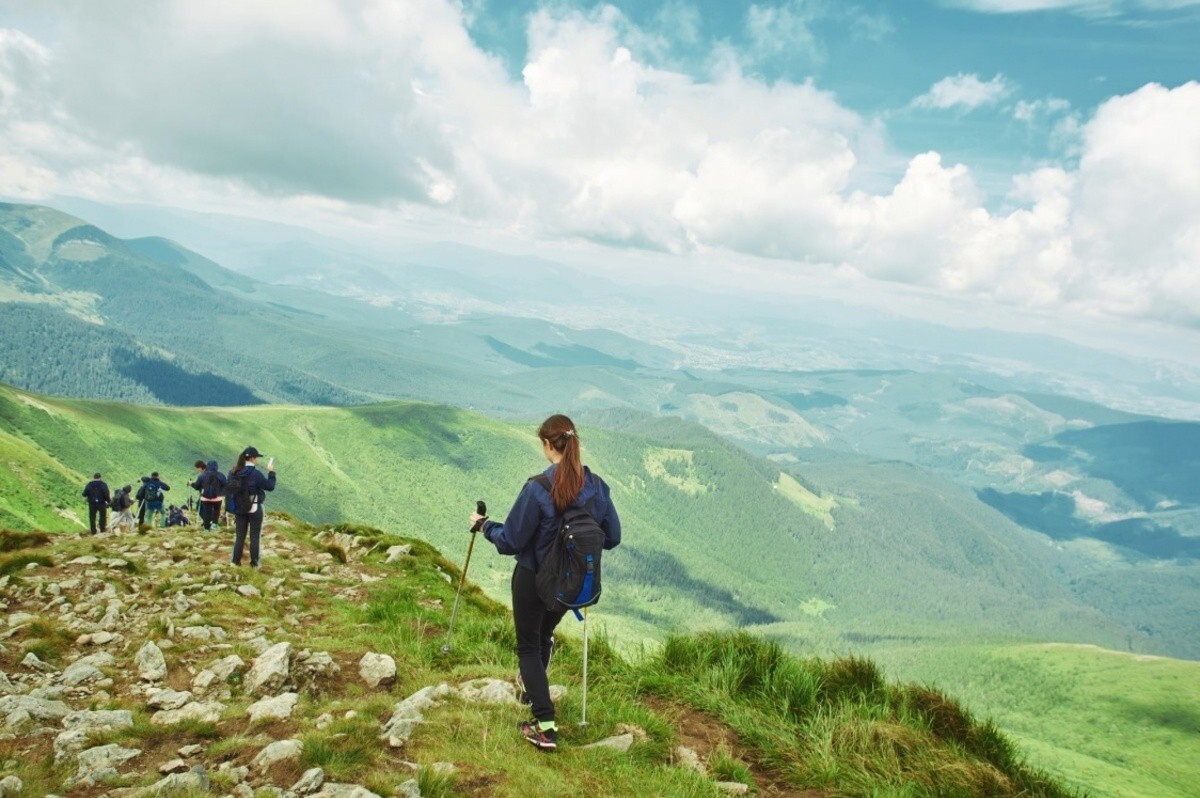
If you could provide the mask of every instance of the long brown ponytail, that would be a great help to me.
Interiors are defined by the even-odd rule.
[[[228,473],[232,476],[241,470],[246,465],[246,456],[244,450],[238,457],[234,468]]]
[[[548,442],[553,449],[564,456],[555,471],[551,493],[551,497],[557,512],[561,513],[574,502],[584,485],[584,475],[580,452],[580,441],[573,422],[566,415],[556,414],[546,419],[538,430],[539,439]]]

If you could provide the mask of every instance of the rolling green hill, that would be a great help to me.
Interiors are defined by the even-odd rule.
[[[605,609],[636,637],[659,637],[663,631],[753,624],[815,647],[904,635],[935,639],[971,633],[1122,645],[1145,636],[1076,600],[1053,572],[1054,556],[1038,538],[1013,527],[997,514],[975,518],[978,505],[967,491],[936,483],[904,464],[872,464],[858,496],[841,496],[816,514],[805,503],[801,472],[789,477],[776,463],[751,456],[693,423],[608,414],[604,421],[625,431],[604,430],[584,416],[586,459],[613,485],[628,541],[608,566],[615,589]],[[345,407],[156,408],[94,401],[50,399],[3,387],[0,391],[0,429],[10,462],[62,464],[61,469],[21,483],[0,523],[25,528],[79,529],[77,494],[86,476],[98,470],[113,484],[125,484],[155,469],[175,488],[168,498],[184,500],[193,460],[215,458],[226,468],[239,449],[250,443],[277,457],[281,484],[270,504],[323,524],[349,517],[431,541],[452,558],[465,544],[464,519],[479,497],[501,516],[527,476],[543,467],[529,426],[514,426],[458,409],[415,402]],[[504,595],[510,565],[493,553],[483,556],[473,574],[492,595]]]

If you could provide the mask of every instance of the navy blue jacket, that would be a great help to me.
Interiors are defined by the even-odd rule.
[[[99,507],[107,507],[110,501],[110,493],[109,488],[105,482],[101,480],[92,480],[87,483],[82,493],[83,497],[87,498],[90,506]]]
[[[494,544],[500,554],[515,555],[519,566],[535,572],[550,551],[561,524],[561,518],[557,513],[548,490],[534,480],[529,480],[524,485],[504,523],[487,520],[482,529],[485,539]],[[595,497],[591,512],[606,535],[605,550],[615,548],[621,542],[621,526],[607,483],[584,466],[584,485],[573,504],[582,506]],[[551,483],[557,466],[551,465],[544,473]]]
[[[170,490],[169,485],[160,479],[151,478],[145,481],[141,489],[139,490],[140,498],[144,500],[155,492],[153,485],[158,487],[158,492],[163,493]],[[162,509],[163,498],[153,502],[147,501],[147,506],[156,509]]]
[[[259,502],[260,508],[265,498],[264,492],[274,491],[276,483],[276,474],[272,471],[265,475],[252,465],[248,464],[235,474],[245,481],[246,487],[253,500]]]
[[[218,499],[223,498],[226,481],[225,476],[218,471],[217,461],[213,460],[207,462],[205,470],[199,474],[196,480],[190,483],[190,487],[201,492],[201,498]],[[205,496],[205,486],[210,487],[209,496]],[[210,490],[215,487],[215,492]],[[215,486],[211,484],[215,481]]]

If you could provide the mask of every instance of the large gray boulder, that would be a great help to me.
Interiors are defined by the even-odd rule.
[[[359,665],[360,675],[369,688],[383,687],[391,686],[396,680],[397,670],[395,661],[390,655],[375,653],[366,653],[361,659]]]
[[[76,773],[66,782],[71,786],[81,783],[92,785],[106,776],[115,775],[117,766],[140,755],[140,749],[129,749],[116,744],[109,744],[84,751],[78,755]]]
[[[261,750],[255,757],[252,764],[261,771],[265,771],[276,763],[298,759],[303,749],[302,741],[295,739],[289,739],[272,742]]]
[[[289,660],[292,650],[291,643],[283,642],[269,647],[256,658],[247,675],[244,683],[246,691],[252,695],[274,695],[287,681],[289,674]]]
[[[274,697],[266,697],[253,704],[248,708],[247,713],[252,722],[264,720],[281,720],[290,718],[300,696],[294,692],[288,692]]]
[[[150,723],[157,725],[171,725],[186,721],[195,721],[213,723],[218,722],[225,706],[218,702],[198,702],[194,701],[178,709],[160,711],[151,716]]]
[[[142,680],[152,682],[162,681],[167,676],[167,663],[161,650],[153,641],[149,641],[136,653],[134,663]]]
[[[24,713],[32,719],[43,721],[59,721],[67,715],[70,711],[66,704],[60,701],[46,699],[23,695],[8,695],[0,698],[0,715],[10,717],[17,713]]]

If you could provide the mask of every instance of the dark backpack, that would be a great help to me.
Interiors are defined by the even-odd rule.
[[[249,515],[253,512],[254,498],[250,492],[246,477],[230,473],[225,486],[225,494],[227,511],[237,515]]]
[[[119,489],[117,492],[112,495],[108,505],[110,509],[118,511],[122,510],[121,501],[123,494]]]
[[[571,506],[562,514],[559,528],[549,553],[540,565],[535,578],[536,590],[544,605],[551,611],[573,610],[578,617],[582,618],[579,610],[597,603],[601,593],[601,560],[606,534],[592,514],[593,496],[583,507]],[[551,482],[543,473],[532,478],[549,491]]]
[[[215,471],[207,471],[202,475],[201,492],[201,497],[210,499],[222,496],[223,492],[223,488],[221,475]]]
[[[144,498],[147,503],[159,502],[163,501],[164,496],[159,483],[156,482],[146,483],[144,490]]]

